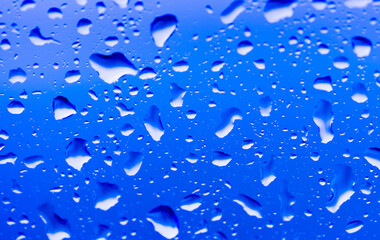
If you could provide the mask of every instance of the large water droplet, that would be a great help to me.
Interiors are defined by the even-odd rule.
[[[332,106],[329,102],[324,100],[320,100],[318,104],[316,105],[313,116],[313,119],[315,123],[319,128],[320,138],[321,136],[322,142],[323,143],[327,143],[331,141],[334,137],[334,134],[332,130],[332,124],[334,116],[332,110]]]
[[[124,166],[124,170],[128,176],[133,176],[137,174],[141,167],[143,160],[143,154],[140,152],[136,152],[130,151],[128,155],[128,159],[125,164]]]
[[[161,138],[164,133],[164,129],[160,118],[160,111],[157,106],[154,105],[150,107],[149,112],[145,117],[144,120],[144,124],[151,137],[156,141],[160,141]]]
[[[90,28],[92,27],[92,23],[89,19],[83,18],[79,20],[77,24],[77,29],[78,33],[82,35],[86,35],[90,34]]]
[[[233,129],[235,120],[241,120],[242,118],[242,114],[240,110],[236,108],[229,108],[221,114],[221,121],[217,128],[215,133],[219,138],[223,138],[229,134],[232,130]]]
[[[54,116],[56,120],[60,120],[65,119],[77,113],[75,105],[74,105],[66,98],[62,96],[57,96],[59,97],[54,98],[53,103],[53,108]]]
[[[340,164],[338,164],[336,169],[335,176],[331,184],[331,188],[333,193],[331,198],[326,207],[330,212],[334,213],[338,211],[342,204],[351,198],[351,197],[354,193],[353,185],[354,183],[352,169],[348,166]]]
[[[91,67],[95,69],[99,74],[100,78],[107,83],[111,84],[118,81],[122,76],[127,75],[131,75],[135,76],[137,73],[137,68],[121,53],[117,52],[110,55],[94,54],[90,55],[90,61]]]
[[[181,209],[188,211],[193,211],[200,207],[201,205],[201,197],[198,195],[192,194],[187,196],[182,200],[181,201]]]
[[[178,235],[179,231],[179,228],[178,219],[173,210],[168,206],[161,205],[151,210],[147,215],[147,221],[151,222],[153,224],[154,230],[162,236],[168,239],[170,239],[174,238]]]
[[[237,52],[241,55],[246,55],[253,50],[253,46],[252,43],[246,40],[243,40],[245,41],[241,41],[238,45],[237,48]]]
[[[180,87],[175,83],[171,83],[171,94],[170,105],[173,107],[182,107],[183,103],[183,98],[186,93],[186,90]]]
[[[315,79],[313,87],[318,90],[320,90],[328,92],[332,91],[331,78],[330,76],[327,76],[323,77],[319,77]]]
[[[370,53],[372,48],[372,44],[370,40],[366,38],[359,36],[357,36],[352,38],[352,45],[354,53],[358,56],[356,57],[365,57],[369,56]]]
[[[65,77],[65,81],[68,83],[73,83],[77,82],[81,78],[81,74],[79,70],[71,70],[67,72],[66,71]]]
[[[297,4],[297,0],[268,0],[264,8],[264,16],[266,20],[270,23],[274,23],[289,17],[293,17],[293,8],[295,8]]]
[[[357,220],[349,222],[345,228],[345,230],[346,232],[352,234],[350,233],[354,233],[358,231],[364,226],[363,222],[359,221],[360,220]]]
[[[230,155],[220,151],[214,151],[213,154],[213,159],[212,164],[213,164],[220,167],[227,166],[228,164],[232,159],[232,157]]]
[[[118,203],[118,199],[121,197],[119,188],[117,185],[106,182],[98,182],[99,192],[98,190],[97,196],[97,200],[95,205],[95,209],[100,209],[104,211],[106,211],[117,204]]]
[[[38,207],[38,209],[41,217],[47,228],[46,233],[49,240],[61,240],[70,238],[70,227],[67,220],[62,218],[55,212],[54,207],[54,206],[49,203],[45,203]]]
[[[68,145],[66,148],[66,161],[68,165],[79,171],[80,171],[84,164],[88,162],[91,158],[92,157],[88,150],[87,149],[86,144],[86,140],[79,138],[74,138]]]
[[[21,114],[25,109],[24,105],[21,102],[17,101],[13,101],[9,103],[7,107],[8,112],[12,114]]]
[[[175,31],[177,27],[178,23],[177,19],[174,15],[168,14],[158,17],[157,16],[151,24],[151,34],[155,43],[157,47],[163,47],[165,43],[169,38]]]
[[[56,40],[51,37],[44,37],[41,33],[39,27],[35,27],[37,28],[32,29],[29,35],[29,38],[32,43],[37,46],[42,46],[46,44],[54,43],[56,44],[60,44],[60,42]]]
[[[13,69],[9,71],[9,78],[8,76],[9,81],[13,84],[17,82],[24,83],[26,80],[26,73],[23,69],[19,68],[15,69]]]
[[[248,196],[243,194],[239,194],[233,201],[240,205],[246,213],[250,216],[254,216],[258,218],[262,218],[261,211],[261,204],[252,198]]]
[[[225,24],[229,24],[234,22],[237,17],[246,9],[244,5],[244,0],[235,0],[225,9],[224,9],[220,16],[221,17],[221,21]]]
[[[0,155],[0,165],[9,163],[14,164],[17,159],[17,157],[14,153],[10,152],[11,153],[8,153],[4,155]]]
[[[31,155],[33,156],[26,157],[23,161],[24,165],[29,168],[33,169],[37,167],[39,165],[43,163],[44,163],[44,159],[43,156],[39,155]]]
[[[360,83],[354,83],[352,87],[353,95],[351,96],[352,100],[358,103],[363,103],[367,101],[368,99],[367,95],[367,91],[364,84]]]
[[[373,166],[377,167],[380,171],[380,148],[374,147],[370,147],[372,148],[368,148],[365,152],[364,158]]]

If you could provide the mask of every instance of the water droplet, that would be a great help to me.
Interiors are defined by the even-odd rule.
[[[269,96],[265,96],[260,98],[259,103],[260,112],[261,116],[265,117],[269,117],[272,109],[272,102],[270,97]]]
[[[201,197],[197,195],[193,194],[187,196],[182,200],[181,201],[181,209],[188,211],[193,211],[200,207],[201,205]]]
[[[97,198],[95,206],[95,209],[100,209],[104,211],[106,211],[113,207],[117,204],[119,200],[117,200],[121,197],[119,188],[117,185],[106,182],[98,182],[98,184],[99,190],[97,194]]]
[[[110,55],[94,54],[90,55],[90,61],[91,67],[95,69],[99,74],[100,78],[107,83],[111,84],[118,81],[119,79],[125,75],[131,75],[135,76],[137,73],[137,68],[121,53],[117,52]]]
[[[177,28],[178,24],[178,20],[175,16],[170,14],[165,15],[158,17],[157,16],[151,24],[151,34],[155,43],[157,47],[163,47],[166,42],[173,34]]]
[[[143,80],[156,78],[157,74],[154,69],[150,67],[147,67],[145,68],[144,69],[140,71],[139,78]]]
[[[225,153],[220,151],[214,151],[213,154],[213,159],[212,164],[216,165],[214,166],[222,167],[227,166],[232,159],[231,155]]]
[[[170,239],[174,238],[178,235],[179,231],[179,225],[177,216],[175,214],[172,209],[168,206],[161,205],[151,210],[147,215],[147,221],[151,222],[153,224],[154,230],[162,236],[168,239]]]
[[[71,70],[67,72],[66,71],[65,77],[65,81],[68,83],[73,83],[77,82],[81,78],[81,74],[79,70]]]
[[[286,18],[294,16],[293,15],[293,8],[295,8],[297,4],[297,0],[268,0],[264,8],[264,16],[266,20],[270,23],[275,23]]]
[[[239,120],[243,119],[242,114],[240,110],[236,108],[229,108],[221,114],[221,121],[219,125],[217,126],[215,134],[220,138],[223,138],[229,134],[233,129],[235,120]]]
[[[261,182],[265,187],[269,186],[269,184],[273,182],[276,178],[274,171],[274,156],[272,156],[272,157],[262,163],[261,168]]]
[[[349,222],[345,228],[345,230],[346,232],[351,234],[352,233],[358,232],[364,225],[361,221],[357,220]]]
[[[282,189],[280,194],[278,195],[281,203],[281,214],[284,221],[288,221],[292,220],[295,215],[294,211],[291,206],[295,203],[295,197],[290,194],[288,188],[288,184],[286,180],[282,180],[281,183],[281,185]]]
[[[352,100],[358,103],[363,103],[367,101],[368,99],[367,95],[367,91],[364,84],[360,83],[354,83],[352,87],[353,93],[352,97],[351,95]]]
[[[331,82],[331,78],[330,76],[326,76],[324,77],[319,77],[315,79],[313,87],[318,90],[326,91],[327,92],[331,92],[333,90],[332,87]]]
[[[128,5],[130,0],[113,0],[119,7],[123,9],[126,8],[127,8]]]
[[[160,111],[157,106],[154,105],[150,107],[149,112],[145,117],[144,120],[144,124],[148,132],[155,142],[156,141],[160,141],[161,138],[164,133],[164,129],[160,118]]]
[[[345,6],[349,8],[364,8],[372,2],[372,0],[345,0],[344,3]]]
[[[237,48],[237,52],[241,55],[246,55],[253,50],[253,46],[252,43],[246,40],[243,40],[245,41],[241,41],[238,45]]]
[[[57,96],[59,97],[54,98],[53,103],[53,108],[54,116],[56,120],[60,120],[65,119],[77,113],[75,105],[74,105],[66,98],[62,96]]]
[[[265,68],[265,63],[264,59],[259,59],[255,61],[254,60],[254,64],[256,68],[260,70],[264,70]]]
[[[18,82],[23,83],[26,81],[27,77],[26,78],[26,73],[23,69],[19,68],[15,69],[13,69],[9,71],[9,78],[8,76],[9,81],[13,84]]]
[[[336,168],[335,176],[331,184],[331,188],[333,193],[331,198],[326,207],[330,212],[335,213],[337,212],[343,203],[349,200],[354,193],[353,184],[354,184],[353,175],[351,167],[345,165],[339,164],[338,164]]]
[[[335,58],[333,62],[334,67],[336,67],[338,69],[344,69],[348,68],[350,64],[349,63],[347,58],[343,56],[339,56]]]
[[[46,225],[47,227],[46,233],[49,240],[61,240],[70,238],[70,227],[67,220],[60,217],[55,211],[54,206],[49,203],[45,203],[38,207],[40,214],[41,218]]]
[[[140,152],[136,152],[130,151],[128,155],[128,159],[125,164],[124,166],[124,170],[128,176],[133,176],[137,174],[141,167],[143,160],[143,154]]]
[[[175,83],[171,83],[171,94],[170,105],[173,107],[182,107],[183,103],[183,98],[186,93],[186,90],[180,87],[176,84]]]
[[[364,154],[365,154],[364,157],[371,165],[377,167],[380,171],[380,148],[375,147],[371,147],[366,150]]]
[[[122,117],[130,115],[134,115],[135,113],[133,109],[134,108],[129,109],[122,103],[118,103],[117,102],[116,107],[119,111],[120,112],[120,116]]]
[[[29,168],[33,169],[37,167],[39,165],[43,163],[44,163],[44,159],[43,156],[39,155],[31,155],[33,156],[26,157],[23,161],[24,165]]]
[[[52,9],[51,7],[48,11],[48,17],[51,19],[62,19],[63,17],[62,11],[58,8],[54,7]]]
[[[1,166],[2,164],[6,164],[9,163],[14,164],[17,159],[17,156],[13,153],[9,152],[11,153],[8,153],[4,155],[0,155],[0,162]]]
[[[123,136],[127,136],[131,135],[134,131],[135,129],[131,126],[133,125],[131,125],[127,123],[128,124],[124,124],[121,129],[121,132]]]
[[[24,105],[21,102],[17,101],[13,101],[9,103],[7,107],[8,112],[12,114],[21,114],[25,109]]]
[[[372,44],[370,40],[366,38],[359,36],[357,36],[352,38],[352,45],[354,53],[358,56],[356,57],[365,57],[369,56],[372,48]]]
[[[36,4],[34,0],[23,0],[20,6],[20,10],[24,12],[30,9],[31,9],[35,8]]]
[[[230,3],[228,7],[222,11],[221,15],[220,15],[222,23],[227,24],[233,23],[238,16],[243,12],[244,12],[246,8],[244,5],[244,0],[235,0],[231,3]]]
[[[261,204],[252,198],[248,196],[243,194],[239,194],[233,201],[240,205],[246,213],[250,216],[254,216],[258,218],[262,218],[261,211]]]
[[[56,40],[51,37],[44,37],[41,33],[39,27],[35,27],[37,28],[32,29],[29,35],[29,38],[32,43],[37,46],[43,46],[43,45],[52,43],[56,44],[60,44],[60,42]]]
[[[82,35],[86,35],[90,34],[90,28],[92,27],[92,23],[89,19],[83,18],[79,20],[77,24],[77,29],[78,33]]]
[[[218,72],[222,69],[225,64],[225,62],[223,61],[215,61],[212,65],[211,71],[214,72]]]
[[[176,72],[185,72],[189,69],[189,65],[188,62],[187,62],[183,60],[182,61],[176,62],[173,66],[173,70]]]
[[[322,139],[321,143],[327,143],[331,141],[334,137],[334,134],[332,130],[332,124],[334,116],[332,110],[332,106],[329,102],[324,100],[320,100],[316,106],[314,112],[313,117],[314,123],[318,126],[321,139]]]
[[[84,164],[88,162],[92,157],[88,150],[87,149],[86,144],[86,140],[79,138],[74,138],[68,145],[66,148],[66,161],[68,165],[79,171],[80,171]]]

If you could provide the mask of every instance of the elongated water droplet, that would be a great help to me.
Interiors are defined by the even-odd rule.
[[[157,47],[163,47],[166,42],[169,38],[175,31],[177,29],[178,23],[176,16],[169,14],[168,14],[158,17],[157,16],[151,24],[151,34],[155,43]]]
[[[258,202],[254,199],[248,196],[243,194],[239,194],[233,201],[240,205],[246,213],[250,216],[254,216],[257,218],[262,218],[261,211],[262,208],[260,203]]]
[[[160,141],[161,138],[164,133],[164,129],[160,118],[160,111],[157,106],[154,105],[150,107],[149,112],[145,117],[144,120],[144,124],[148,132],[155,142],[156,141]]]
[[[346,232],[351,234],[357,232],[364,226],[363,222],[359,221],[360,220],[357,220],[349,222],[345,228],[345,230]]]
[[[128,176],[133,176],[137,174],[140,169],[143,162],[143,154],[140,152],[136,152],[130,151],[128,155],[128,159],[125,164],[124,166],[124,170]]]
[[[334,116],[332,110],[332,106],[329,102],[324,100],[320,100],[318,104],[316,105],[313,116],[313,119],[316,125],[318,126],[321,139],[322,139],[322,143],[327,143],[331,141],[334,137],[334,134],[332,130],[332,124]]]
[[[335,176],[331,184],[331,188],[333,193],[331,198],[326,207],[329,211],[333,213],[337,212],[343,203],[349,200],[354,193],[355,192],[353,188],[354,181],[353,177],[352,169],[348,166],[340,164],[338,164],[336,169]]]
[[[186,90],[180,87],[175,83],[171,83],[171,94],[170,105],[173,107],[182,107],[183,103],[183,97],[185,96],[186,92]]]
[[[220,16],[221,17],[221,21],[225,24],[229,24],[234,22],[237,17],[243,12],[245,11],[244,0],[233,0],[235,1],[231,2],[227,8],[223,10],[223,11]]]
[[[221,121],[217,128],[215,133],[219,138],[223,138],[229,134],[232,130],[233,129],[235,120],[241,120],[242,118],[242,114],[240,110],[236,108],[229,108],[221,114]]]
[[[46,44],[54,43],[56,44],[60,44],[60,42],[56,40],[51,37],[44,37],[41,33],[39,27],[35,27],[37,28],[32,29],[29,35],[29,38],[32,43],[37,46],[42,46]]]

